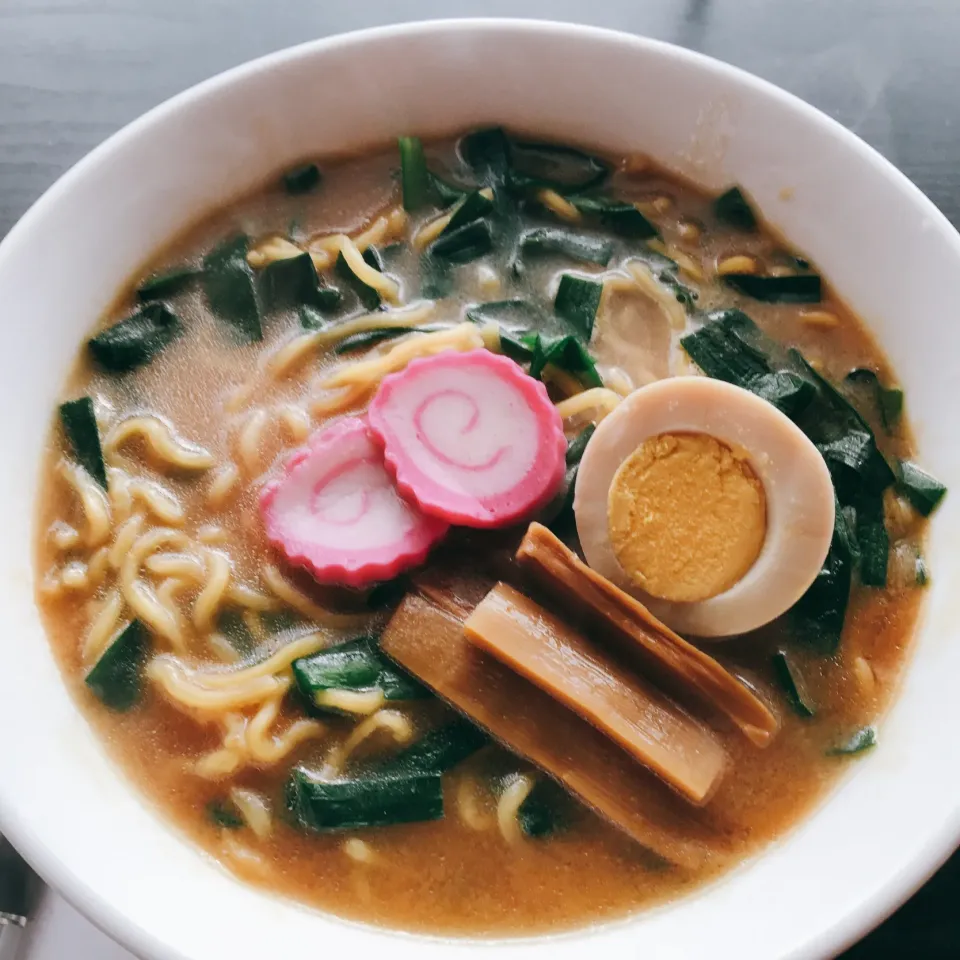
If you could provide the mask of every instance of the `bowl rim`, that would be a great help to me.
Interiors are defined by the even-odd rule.
[[[497,30],[531,35],[544,34],[630,44],[640,51],[652,51],[745,86],[826,128],[864,163],[874,166],[890,180],[949,242],[960,261],[960,235],[943,213],[903,172],[848,128],[801,98],[748,71],[711,56],[661,40],[621,30],[549,19],[494,17],[471,17],[418,20],[347,31],[305,41],[243,62],[176,93],[124,125],[80,159],[43,192],[0,241],[0,274],[22,235],[73,189],[74,182],[152,125],[177,112],[185,105],[210,96],[240,80],[289,62],[375,41],[431,33]],[[138,955],[169,960],[190,960],[120,912],[61,860],[57,853],[32,831],[7,799],[0,784],[0,827],[46,883],[106,934]],[[960,801],[951,815],[900,867],[895,875],[858,907],[826,927],[813,932],[801,946],[785,956],[790,958],[833,956],[860,939],[902,905],[949,858],[960,843]],[[458,942],[496,949],[504,941],[467,938]],[[569,933],[590,935],[589,928]],[[804,820],[816,815],[815,809]]]

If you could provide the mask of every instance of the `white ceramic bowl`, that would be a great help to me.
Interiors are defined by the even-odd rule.
[[[0,407],[4,412],[0,429],[0,607],[4,612],[0,641],[0,825],[51,884],[113,936],[144,957],[168,960],[248,960],[309,954],[371,956],[381,948],[394,960],[474,956],[476,945],[404,936],[334,920],[241,885],[167,827],[111,764],[62,686],[33,604],[32,554],[34,499],[41,453],[57,392],[85,334],[128,275],[187,224],[299,157],[356,149],[412,132],[429,137],[492,121],[615,152],[644,151],[711,188],[742,182],[768,218],[815,261],[876,332],[905,386],[924,464],[955,490],[935,519],[929,557],[934,579],[915,656],[898,702],[881,728],[879,748],[859,762],[814,816],[755,861],[691,898],[594,931],[491,945],[499,957],[698,957],[734,954],[743,960],[829,955],[856,937],[897,905],[951,852],[960,834],[960,723],[957,558],[949,549],[960,522],[960,420],[953,414],[960,352],[960,237],[916,188],[863,142],[811,107],[765,82],[718,62],[662,43],[590,28],[518,21],[456,21],[400,26],[337,37],[278,53],[221,75],[171,100],[114,136],[57,182],[0,245]]]

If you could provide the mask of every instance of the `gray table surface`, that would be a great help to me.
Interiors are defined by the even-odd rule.
[[[0,237],[59,175],[106,137],[150,107],[194,83],[245,60],[311,38],[393,22],[452,16],[518,16],[576,21],[643,34],[697,49],[749,70],[805,98],[859,134],[907,173],[956,225],[960,225],[960,56],[960,2],[945,0],[595,0],[445,0],[365,0],[358,2],[215,0],[0,0]],[[849,953],[848,957],[960,957],[960,856],[956,857],[889,921]]]

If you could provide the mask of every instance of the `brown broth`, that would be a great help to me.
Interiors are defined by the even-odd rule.
[[[271,769],[245,768],[227,780],[209,781],[189,772],[190,763],[221,744],[221,730],[174,708],[149,685],[142,704],[127,714],[110,713],[86,690],[81,645],[102,587],[38,594],[38,604],[65,681],[114,757],[152,805],[212,855],[247,880],[342,916],[409,930],[463,934],[526,934],[596,923],[677,896],[742,861],[799,821],[850,762],[823,754],[845,734],[878,718],[896,690],[919,609],[921,590],[892,586],[884,590],[855,589],[841,650],[831,659],[796,653],[819,713],[810,721],[797,718],[774,690],[769,657],[784,635],[777,623],[748,638],[708,647],[729,666],[754,680],[778,702],[784,726],[773,744],[761,752],[735,731],[720,731],[734,764],[709,806],[719,822],[728,823],[734,850],[728,859],[697,875],[662,864],[587,811],[577,810],[569,827],[551,837],[510,846],[496,829],[494,786],[504,773],[527,768],[498,747],[484,749],[445,777],[446,818],[438,822],[305,837],[274,815],[274,834],[261,841],[249,830],[225,831],[209,822],[204,807],[236,785],[261,791],[279,809],[283,781],[294,764],[319,765],[329,746],[343,739],[353,723],[333,718],[324,739],[305,743]],[[297,332],[293,313],[271,317],[263,344],[238,345],[207,309],[200,291],[179,295],[175,305],[190,330],[141,371],[117,377],[95,370],[83,353],[63,390],[64,399],[87,393],[98,397],[111,419],[137,412],[158,414],[174,424],[179,435],[203,445],[222,463],[235,459],[239,434],[254,409],[276,412],[282,404],[304,404],[321,371],[341,358],[320,358],[279,384],[257,373],[260,360]],[[286,232],[293,217],[302,236],[360,230],[399,200],[392,152],[326,165],[321,190],[306,197],[288,197],[272,185],[205,220],[158,257],[151,269],[199,261],[215,242],[239,228],[256,238]],[[784,245],[768,231],[744,235],[722,227],[711,214],[710,197],[652,167],[641,175],[616,174],[615,189],[642,204],[671,249],[688,255],[709,279],[718,260],[734,254],[753,255],[769,265],[787,263]],[[194,542],[204,524],[221,527],[237,580],[260,588],[260,565],[274,559],[262,533],[256,509],[257,478],[295,444],[272,419],[264,435],[259,467],[218,512],[204,505],[209,479],[165,476],[140,457],[136,447],[124,461],[129,472],[159,479],[183,504],[187,518],[183,528]],[[741,306],[773,337],[799,347],[826,375],[839,380],[851,367],[870,366],[889,376],[889,365],[861,323],[830,290],[818,309],[835,314],[839,325],[825,330],[803,321],[803,307],[748,302],[717,283],[680,278],[701,290],[700,307]],[[84,529],[75,498],[53,469],[65,450],[58,428],[52,428],[39,498],[36,561],[39,581],[70,559],[86,562],[90,549],[57,550],[47,532],[58,519]],[[634,386],[674,369],[675,335],[664,328],[639,330],[640,309],[631,328],[622,317],[615,321],[638,346],[632,355],[605,356],[602,330],[598,354],[632,373]],[[494,274],[467,265],[455,296],[439,302],[433,322],[455,322],[466,302],[510,296]],[[403,707],[419,730],[437,722],[446,707],[420,703]],[[885,452],[903,456],[912,451],[909,430],[904,424],[893,437],[881,437]],[[416,257],[409,252],[387,266],[415,290]],[[250,403],[233,414],[224,409],[233,392],[253,378],[256,384]],[[344,840],[360,836],[372,850],[372,863],[357,862],[344,851]],[[459,816],[458,796],[471,794],[482,829],[467,826]],[[312,590],[315,600],[358,608],[360,601],[341,592]],[[209,646],[188,630],[192,661],[217,661]],[[546,286],[559,262],[546,261],[530,270],[530,284]],[[132,287],[102,321],[108,326],[133,309]],[[430,148],[432,163],[453,167],[452,147],[448,142]],[[302,714],[288,694],[279,726]],[[612,312],[636,309],[617,295],[607,305]],[[683,223],[699,224],[701,237],[684,236]],[[382,740],[369,744],[368,753],[393,749]],[[917,524],[907,534],[917,543],[922,532]],[[873,685],[859,657],[870,661]]]

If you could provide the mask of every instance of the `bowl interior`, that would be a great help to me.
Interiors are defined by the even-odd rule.
[[[960,331],[953,314],[960,299],[960,237],[911,184],[856,138],[802,102],[737,70],[664,44],[593,29],[512,21],[454,21],[383,29],[310,44],[247,65],[189,91],[125,129],[62,179],[0,245],[0,298],[4,311],[0,382],[5,470],[0,471],[0,596],[7,628],[0,635],[0,726],[8,733],[0,795],[0,822],[49,880],[113,935],[144,956],[198,960],[258,958],[303,950],[303,944],[389,950],[393,957],[449,957],[474,947],[374,930],[324,917],[243,886],[171,831],[117,773],[60,683],[32,602],[33,515],[40,456],[57,392],[82,339],[127,276],[183,227],[298,158],[354,150],[412,132],[429,137],[492,121],[613,152],[643,151],[710,188],[742,182],[771,222],[812,258],[876,333],[904,385],[924,464],[950,486],[960,487],[960,428],[949,410]],[[949,496],[933,524],[929,555],[935,577],[913,663],[899,700],[881,729],[880,746],[858,765],[816,814],[773,850],[695,897],[592,932],[497,945],[503,956],[549,950],[552,957],[582,956],[587,935],[609,956],[633,956],[652,949],[658,958],[706,956],[718,942],[735,943],[744,959],[827,954],[886,912],[949,853],[957,837],[960,766],[952,740],[960,715],[952,679],[960,670],[956,607],[949,588],[960,570],[948,547],[960,524],[960,504]]]

